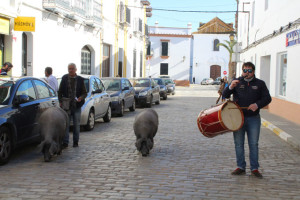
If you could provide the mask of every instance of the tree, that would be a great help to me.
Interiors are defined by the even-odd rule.
[[[229,67],[228,81],[231,81],[235,76],[235,69],[232,62],[232,54],[234,53],[234,49],[233,48],[237,43],[237,41],[233,39],[234,40],[229,41],[225,40],[225,41],[227,44],[222,43],[218,43],[217,46],[222,46],[227,49],[227,50],[229,53],[229,62],[228,69]]]

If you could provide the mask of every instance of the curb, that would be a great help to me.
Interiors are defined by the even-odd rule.
[[[269,122],[262,118],[261,117],[262,125],[264,126],[270,130],[286,142],[295,148],[299,151],[300,151],[300,143],[296,141],[295,140],[292,136],[282,130]]]

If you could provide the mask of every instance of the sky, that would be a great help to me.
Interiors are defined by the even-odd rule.
[[[195,12],[191,13],[185,12],[171,12],[167,11],[155,10],[156,9],[164,9],[186,11],[236,11],[237,7],[236,0],[149,0],[153,9],[152,12],[152,17],[146,19],[149,26],[154,26],[157,20],[160,26],[169,27],[173,27],[186,28],[188,23],[192,23],[192,32],[197,31],[200,22],[206,23],[216,17],[220,18],[220,19],[226,23],[235,23],[235,13],[203,13]]]

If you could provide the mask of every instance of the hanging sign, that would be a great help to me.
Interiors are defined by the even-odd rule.
[[[18,17],[14,19],[14,30],[17,31],[31,32],[35,32],[35,17]]]
[[[9,25],[10,21],[9,19],[1,18],[0,16],[0,33],[3,34],[9,35]]]

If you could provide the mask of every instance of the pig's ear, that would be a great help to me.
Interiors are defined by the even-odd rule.
[[[45,141],[44,141],[40,143],[37,148],[37,152],[39,153],[43,151],[45,143]]]
[[[153,147],[153,141],[152,143],[151,139],[148,138],[147,141],[147,145],[148,149],[152,149]]]
[[[49,151],[50,155],[53,155],[57,153],[58,151],[58,146],[56,142],[52,141],[51,144],[50,149],[49,147]]]
[[[138,151],[140,151],[142,142],[142,139],[138,139],[135,144],[136,147]]]

